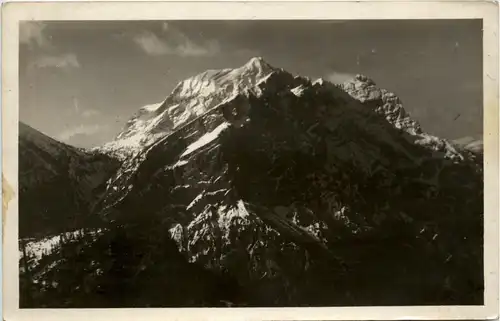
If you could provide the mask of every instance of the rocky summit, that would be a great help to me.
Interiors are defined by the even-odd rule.
[[[20,208],[20,223],[29,226],[21,243],[21,304],[27,307],[46,307],[303,306],[483,304],[483,193],[482,152],[428,134],[404,109],[402,101],[393,93],[377,87],[374,81],[362,74],[341,85],[294,75],[255,57],[238,69],[209,70],[183,81],[162,102],[140,108],[116,139],[91,151],[78,150],[49,139],[26,139],[43,136],[32,129],[20,132],[20,171],[28,193],[21,189],[21,201],[28,204],[36,198],[38,203]],[[49,207],[49,198],[37,199],[36,185],[64,199],[63,193],[84,196],[86,206]],[[88,219],[62,230],[49,225],[62,213],[71,218],[82,211]],[[35,226],[31,222],[41,216],[50,218]],[[88,174],[67,174],[71,168]],[[39,237],[41,230],[53,232]]]

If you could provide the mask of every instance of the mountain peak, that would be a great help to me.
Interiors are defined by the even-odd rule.
[[[124,129],[115,140],[98,149],[109,152],[116,150],[124,150],[123,157],[128,153],[133,153],[138,151],[143,147],[168,134],[214,107],[244,91],[254,88],[259,82],[277,69],[268,64],[262,57],[254,57],[240,67],[233,69],[211,69],[181,81],[167,98],[159,103],[142,107],[127,123]]]
[[[257,56],[252,58],[242,67],[245,69],[252,69],[262,71],[270,71],[274,69],[270,64],[265,61],[263,57]]]

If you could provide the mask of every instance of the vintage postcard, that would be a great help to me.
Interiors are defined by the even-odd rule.
[[[443,2],[186,2],[124,2],[10,3],[3,6],[2,33],[3,272],[4,320],[144,320],[300,320],[487,319],[498,318],[498,5],[489,1]]]

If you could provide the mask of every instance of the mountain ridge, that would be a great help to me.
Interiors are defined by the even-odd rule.
[[[259,89],[258,83],[273,73],[285,73],[291,76],[281,68],[274,67],[269,64],[261,57],[254,57],[242,66],[234,69],[208,70],[180,82],[166,99],[159,103],[145,106],[140,108],[114,140],[101,146],[93,149],[107,153],[122,159],[137,154],[139,150],[152,144],[157,140],[171,133],[184,124],[192,120],[212,108],[225,101],[221,99],[213,99],[213,96],[223,95],[228,100],[232,96]],[[363,75],[358,74],[351,80],[339,85],[334,84],[321,78],[313,81],[306,77],[294,76],[294,79],[299,80],[299,84],[296,88],[305,83],[310,83],[314,85],[339,87],[351,96],[363,103],[375,109],[379,114],[383,114],[396,128],[402,129],[417,137],[416,142],[424,146],[428,146],[438,152],[442,152],[451,157],[460,157],[454,147],[448,141],[423,132],[418,122],[412,119],[409,113],[405,111],[398,96],[384,89],[379,89],[373,80]],[[248,82],[242,83],[241,78],[250,78]],[[204,87],[204,94],[199,92]],[[146,121],[141,120],[146,117]]]
[[[20,210],[23,214],[20,218],[20,235],[29,236],[40,234],[45,235],[70,228],[76,220],[84,219],[86,216],[95,193],[103,188],[108,176],[119,166],[115,161],[106,155],[94,152],[90,153],[82,148],[77,148],[58,141],[44,134],[20,121],[19,126],[19,172]],[[55,225],[57,229],[52,229]]]

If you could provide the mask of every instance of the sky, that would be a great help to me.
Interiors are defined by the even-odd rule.
[[[357,74],[368,75],[380,87],[393,92],[399,96],[405,108],[426,132],[448,139],[455,139],[468,136],[482,137],[482,20],[429,20],[273,21],[255,20],[250,21],[122,21],[24,22],[20,24],[19,72],[20,82],[19,113],[20,120],[54,138],[78,147],[98,146],[113,139],[141,106],[163,101],[180,81],[209,69],[234,68],[242,65],[254,56],[260,56],[273,66],[314,79],[320,77],[342,83]]]

